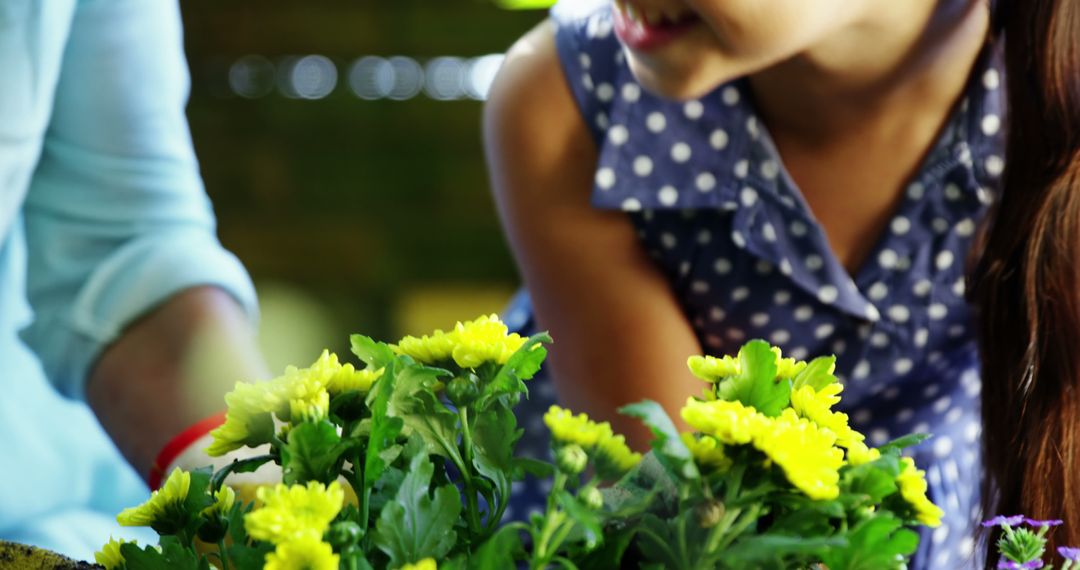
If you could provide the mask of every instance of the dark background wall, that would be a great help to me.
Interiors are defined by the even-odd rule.
[[[221,240],[243,260],[256,281],[264,302],[264,340],[274,366],[314,359],[323,345],[344,352],[346,334],[357,331],[390,339],[499,309],[519,282],[496,219],[484,170],[480,133],[481,93],[476,92],[498,61],[473,58],[500,53],[545,15],[542,11],[509,11],[480,0],[186,0],[182,3],[192,84],[189,119],[207,188],[217,208]],[[389,73],[391,56],[410,58],[420,71],[438,57],[453,56],[462,60],[442,60],[442,71],[426,73],[427,89],[407,98],[418,74],[402,72],[409,59],[397,59],[398,73]],[[378,97],[388,89],[400,100]],[[372,58],[354,70],[361,57]]]

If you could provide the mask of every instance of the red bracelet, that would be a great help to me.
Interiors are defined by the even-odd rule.
[[[199,439],[225,422],[225,413],[223,412],[198,422],[185,430],[167,443],[158,455],[151,468],[148,479],[150,489],[156,491],[160,486],[165,475],[165,470],[178,456]]]

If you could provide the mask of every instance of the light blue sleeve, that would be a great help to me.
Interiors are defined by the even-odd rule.
[[[104,348],[115,339],[129,323],[183,289],[201,285],[215,285],[232,294],[254,320],[258,311],[253,287],[241,263],[218,244],[212,208],[203,188],[184,113],[189,87],[178,5],[174,0],[81,0],[76,9],[65,51],[49,127],[24,208],[29,251],[27,289],[36,320],[21,336],[38,354],[52,383],[64,394],[81,400],[88,371]]]

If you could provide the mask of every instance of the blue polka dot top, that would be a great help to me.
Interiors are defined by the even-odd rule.
[[[874,446],[915,431],[935,434],[912,452],[920,467],[926,469],[930,498],[947,512],[941,528],[925,531],[912,568],[974,568],[974,522],[978,517],[980,423],[978,405],[981,386],[971,310],[965,301],[965,263],[976,229],[996,195],[1003,167],[1001,54],[995,46],[986,47],[973,72],[964,97],[915,176],[867,261],[851,276],[832,253],[823,230],[787,172],[756,110],[746,80],[731,81],[698,100],[677,102],[651,95],[634,80],[613,30],[610,3],[564,1],[553,10],[557,47],[569,86],[600,153],[591,201],[595,208],[624,210],[633,221],[641,241],[669,282],[707,353],[730,354],[751,338],[765,339],[797,359],[835,353],[838,376],[845,385],[844,410]],[[530,312],[527,295],[521,295],[506,314],[509,324],[527,328]],[[535,386],[525,415],[541,414],[553,396],[550,386]],[[528,433],[543,433],[537,416],[523,421]]]

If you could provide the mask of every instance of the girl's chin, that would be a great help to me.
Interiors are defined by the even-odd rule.
[[[631,52],[628,60],[630,69],[637,81],[647,90],[655,95],[669,99],[681,101],[696,99],[708,94],[724,83],[739,77],[733,73],[724,73],[722,68],[704,63],[700,61],[681,66],[672,61],[666,61],[640,56]]]

